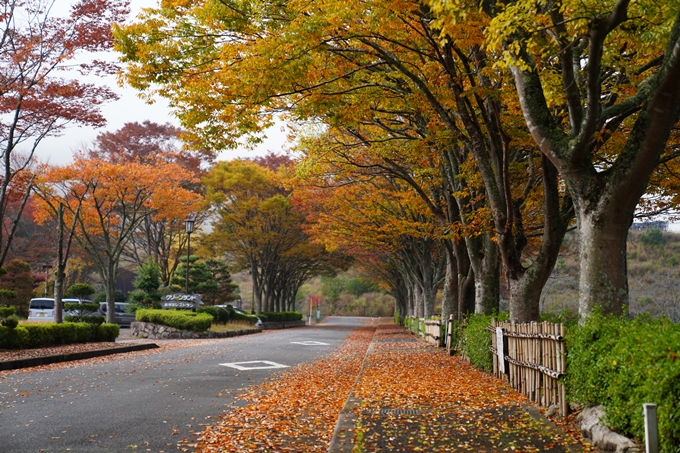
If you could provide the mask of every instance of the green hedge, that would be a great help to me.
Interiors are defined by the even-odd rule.
[[[233,321],[249,324],[251,325],[255,325],[259,317],[255,315],[245,314],[238,312],[234,312],[234,314],[232,320]]]
[[[136,321],[149,322],[156,324],[167,326],[182,330],[197,332],[207,331],[211,327],[213,320],[213,316],[207,313],[198,313],[185,310],[142,309],[136,310]]]
[[[95,325],[99,325],[103,324],[106,320],[104,316],[96,315],[68,315],[64,317],[64,321],[67,322],[79,323],[81,322]]]
[[[222,324],[226,323],[233,318],[234,310],[229,305],[228,308],[210,306],[204,306],[196,309],[196,313],[205,313],[210,314],[213,318],[213,322]]]
[[[87,323],[78,323],[66,322],[61,324],[29,324],[11,329],[0,325],[0,349],[9,349],[34,348],[77,343],[96,342],[110,342],[115,341],[119,334],[119,326],[115,324],[104,324],[98,325]]]
[[[296,321],[300,321],[303,317],[302,313],[298,312],[290,311],[284,312],[264,312],[259,314],[258,317],[264,322],[277,322]]]
[[[680,453],[680,325],[674,324],[666,318],[656,319],[641,317],[631,320],[601,315],[595,312],[582,327],[571,328],[567,332],[567,394],[570,402],[591,406],[604,405],[607,425],[619,433],[638,439],[644,439],[644,423],[642,412],[642,403],[658,403],[659,436],[663,453]]]

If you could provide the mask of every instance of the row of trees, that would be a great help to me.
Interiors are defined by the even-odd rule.
[[[367,2],[248,2],[209,0],[171,4],[145,11],[135,24],[114,27],[115,46],[127,64],[125,78],[134,87],[168,97],[197,144],[217,150],[233,146],[245,135],[255,140],[280,114],[298,125],[303,162],[298,166],[297,198],[310,217],[310,230],[332,250],[340,248],[360,259],[388,284],[402,310],[430,316],[437,287],[444,285],[443,315],[473,311],[488,313],[498,306],[501,276],[507,286],[511,318],[519,321],[538,320],[540,293],[554,266],[565,233],[575,219],[580,239],[580,314],[583,319],[598,305],[607,313],[623,314],[627,306],[626,241],[628,229],[639,206],[654,212],[673,208],[676,198],[674,172],[680,102],[680,3],[654,1],[582,2],[484,1],[479,4],[444,0],[371,0]]]
[[[209,300],[229,297],[234,288],[228,280],[229,271],[221,259],[226,252],[237,268],[251,271],[260,309],[272,310],[291,308],[300,284],[315,274],[332,272],[333,259],[321,246],[310,244],[300,226],[301,214],[290,202],[289,194],[274,171],[282,159],[270,156],[260,161],[272,169],[245,162],[213,167],[214,149],[195,141],[191,150],[181,139],[182,131],[170,125],[128,123],[120,131],[100,133],[90,150],[79,153],[72,164],[62,167],[37,164],[33,154],[45,137],[57,135],[68,125],[104,126],[105,122],[98,106],[117,97],[109,88],[79,81],[82,75],[114,72],[115,67],[97,59],[81,64],[83,53],[110,49],[112,43],[111,26],[123,22],[128,12],[127,2],[120,0],[77,0],[66,17],[55,16],[54,0],[7,0],[0,5],[0,126],[2,169],[0,192],[0,268],[9,255],[36,262],[54,254],[55,290],[59,317],[67,270],[74,248],[93,265],[105,288],[110,314],[114,313],[115,285],[120,263],[136,265],[145,273],[145,262],[158,269],[159,286],[167,288],[185,278],[180,258],[186,249],[185,217],[193,215],[199,228],[213,212],[217,218],[201,252],[210,259],[199,261],[191,256],[190,290],[204,292]],[[32,223],[32,219],[47,227],[48,234],[40,234],[40,227]],[[208,172],[206,205],[202,179]],[[234,181],[222,180],[225,172],[232,172]],[[68,76],[75,70],[79,74],[69,80]]]
[[[250,273],[253,285],[254,303],[257,311],[291,311],[295,309],[296,296],[302,284],[314,276],[333,274],[335,269],[344,267],[348,264],[345,258],[337,253],[327,252],[323,245],[311,241],[302,228],[304,220],[303,213],[292,204],[290,193],[283,184],[288,167],[275,162],[269,168],[252,161],[235,160],[228,162],[219,162],[204,179],[206,188],[206,202],[210,209],[213,231],[203,239],[204,246],[209,247],[211,255],[226,256],[235,268],[246,270]],[[256,159],[264,164],[266,159]]]

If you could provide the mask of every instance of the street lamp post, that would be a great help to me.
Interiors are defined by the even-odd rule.
[[[189,277],[190,255],[190,237],[192,232],[193,232],[195,220],[194,218],[187,218],[185,221],[185,230],[187,234],[188,239],[187,240],[187,252],[186,275],[186,294],[189,294]]]
[[[50,264],[43,264],[42,267],[44,270],[46,275],[45,286],[45,295],[46,299],[48,297],[49,269],[51,269],[53,266]]]

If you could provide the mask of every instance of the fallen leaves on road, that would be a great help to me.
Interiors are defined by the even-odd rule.
[[[309,364],[303,364],[275,375],[273,380],[252,388],[246,393],[238,396],[251,404],[236,408],[222,415],[219,423],[200,433],[196,447],[199,452],[267,451],[288,452],[327,452],[339,414],[359,374],[364,356],[373,336],[374,328],[365,328],[352,333],[342,346],[326,358]]]

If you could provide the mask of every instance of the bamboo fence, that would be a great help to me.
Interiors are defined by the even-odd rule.
[[[495,376],[506,381],[516,390],[524,394],[531,400],[545,407],[549,407],[555,405],[559,406],[561,414],[566,417],[568,411],[565,388],[559,378],[566,373],[566,345],[564,339],[564,326],[560,324],[534,322],[522,324],[511,322],[499,322],[494,319],[488,329],[492,331],[493,372]],[[505,362],[502,367],[499,361],[497,328],[502,329]]]
[[[424,320],[425,328],[425,340],[438,346],[440,345],[441,325],[441,321],[437,320]]]

